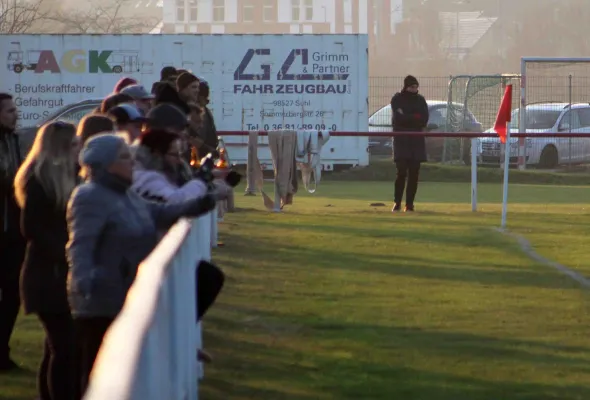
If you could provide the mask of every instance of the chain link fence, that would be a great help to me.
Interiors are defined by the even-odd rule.
[[[523,65],[526,110],[523,123],[527,133],[544,132],[572,133],[571,138],[539,138],[513,139],[510,145],[511,163],[517,164],[520,156],[527,166],[555,169],[559,167],[590,163],[590,139],[574,137],[576,133],[590,133],[590,59],[564,60],[529,61]],[[451,77],[419,77],[421,94],[429,101],[444,101],[452,107],[431,115],[431,122],[435,119],[440,131],[458,132],[463,131],[486,131],[493,127],[501,99],[506,85],[513,84],[513,110],[512,121],[509,125],[511,132],[519,132],[521,97],[521,75],[468,75]],[[402,89],[404,77],[370,77],[369,114],[389,105],[392,95]],[[468,163],[471,141],[446,137],[443,145],[436,147],[443,153],[434,155],[432,161],[440,161],[448,163]],[[502,160],[500,141],[494,138],[487,138],[478,141],[479,163],[499,166]]]
[[[369,115],[390,104],[392,96],[403,88],[403,82],[405,77],[400,76],[396,77],[369,77]],[[451,77],[445,76],[439,77],[417,77],[420,83],[420,93],[428,100],[437,100],[446,101],[448,96],[448,87]]]
[[[514,129],[526,129],[526,133],[547,132],[572,133],[572,138],[527,138],[524,150],[526,163],[552,169],[562,165],[570,166],[590,163],[590,138],[576,138],[575,135],[581,133],[590,133],[590,59],[548,59],[523,59],[522,72],[524,79],[524,102],[526,106],[522,121],[519,121],[519,110],[515,108],[513,121],[510,126]]]

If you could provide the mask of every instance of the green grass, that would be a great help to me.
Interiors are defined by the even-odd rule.
[[[520,184],[563,185],[590,185],[590,174],[585,166],[578,166],[558,171],[541,170],[530,168],[524,171],[514,169],[510,170],[510,182]],[[369,166],[335,173],[324,174],[325,180],[336,181],[385,181],[390,182],[394,180],[396,172],[395,167],[390,157],[382,156],[373,156]],[[435,163],[423,163],[421,170],[421,182],[467,183],[471,182],[471,168],[467,166]],[[494,183],[501,182],[503,178],[503,171],[497,167],[478,166],[478,182],[483,183]]]
[[[585,400],[590,398],[590,353],[588,292],[550,268],[530,261],[512,241],[492,230],[500,223],[501,185],[479,185],[480,213],[470,213],[468,184],[426,183],[420,185],[416,215],[390,215],[391,183],[323,182],[315,196],[300,193],[283,214],[263,212],[261,198],[236,196],[241,211],[227,216],[220,233],[227,246],[214,252],[216,261],[227,273],[226,287],[205,321],[205,347],[216,359],[207,369],[201,398],[205,400],[386,399],[431,400]],[[590,187],[511,185],[509,227],[530,239],[540,253],[590,276],[584,241],[590,232],[587,202]],[[21,318],[13,341],[14,356],[29,371],[0,377],[0,399],[29,400],[35,396],[34,371],[40,355],[42,336],[33,318]],[[369,207],[370,202],[386,202],[387,207]]]

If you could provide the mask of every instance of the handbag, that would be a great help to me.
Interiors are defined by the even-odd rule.
[[[212,263],[204,260],[201,260],[196,267],[195,275],[197,291],[196,297],[197,321],[198,323],[215,301],[220,292],[223,287],[225,279],[225,275],[221,269]]]

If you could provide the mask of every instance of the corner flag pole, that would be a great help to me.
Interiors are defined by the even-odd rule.
[[[507,222],[507,213],[508,193],[508,189],[509,171],[511,147],[510,140],[510,130],[507,125],[506,136],[506,141],[504,155],[504,160],[503,189],[502,210],[501,225],[501,229],[505,229]]]
[[[511,148],[510,137],[511,137],[509,123],[511,120],[512,87],[513,86],[508,84],[505,88],[505,92],[501,102],[495,122],[494,129],[500,138],[501,143],[504,144],[504,164],[503,187],[502,215],[501,226],[502,229],[506,229],[508,193],[508,183],[510,159]]]

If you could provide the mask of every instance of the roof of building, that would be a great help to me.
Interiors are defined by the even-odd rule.
[[[498,18],[494,17],[485,17],[481,11],[473,12],[439,12],[439,18],[442,37],[440,47],[456,58],[462,59],[479,41],[489,30]]]

